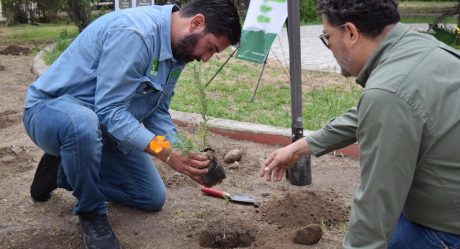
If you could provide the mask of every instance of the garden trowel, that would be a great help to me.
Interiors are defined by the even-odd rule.
[[[230,201],[235,202],[247,204],[257,205],[256,198],[255,196],[248,195],[244,194],[234,193],[235,194],[230,194],[226,192],[218,190],[214,188],[202,187],[201,190],[202,192],[207,194],[211,196],[222,198]]]

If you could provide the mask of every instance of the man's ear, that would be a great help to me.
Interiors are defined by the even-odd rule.
[[[344,27],[346,34],[346,42],[352,46],[358,43],[360,36],[360,34],[357,28],[353,23],[349,22],[345,23]]]
[[[201,14],[197,14],[192,17],[191,17],[189,30],[191,33],[196,32],[200,32],[204,30],[205,26],[205,16]]]

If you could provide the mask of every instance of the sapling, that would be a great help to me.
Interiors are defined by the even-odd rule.
[[[208,135],[209,130],[207,125],[208,119],[207,115],[208,107],[208,101],[206,93],[206,86],[201,80],[201,71],[198,64],[193,62],[193,71],[194,85],[196,88],[199,96],[200,106],[199,110],[202,120],[199,124],[197,133],[195,134],[199,141],[200,145],[198,146],[194,143],[195,139],[184,134],[178,134],[176,140],[173,144],[173,148],[176,150],[187,154],[193,152],[198,152],[198,147],[200,147],[200,151],[206,154],[210,161],[208,171],[208,173],[203,176],[206,186],[213,186],[226,178],[225,171],[219,161],[218,161],[214,151],[209,148]]]

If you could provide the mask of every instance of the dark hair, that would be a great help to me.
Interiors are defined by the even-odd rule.
[[[318,0],[318,9],[327,19],[330,24],[337,27],[347,22],[353,23],[358,29],[362,33],[366,36],[373,38],[379,35],[387,25],[393,24],[400,21],[400,15],[398,11],[398,5],[396,0]]]
[[[190,17],[197,14],[201,14],[205,16],[205,21],[206,27],[204,32],[213,34],[217,37],[224,35],[227,37],[232,45],[239,43],[241,34],[241,26],[239,16],[236,8],[232,0],[195,0],[190,2],[179,10],[182,17]]]

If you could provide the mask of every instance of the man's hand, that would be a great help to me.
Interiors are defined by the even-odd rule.
[[[209,162],[208,157],[204,155],[197,153],[190,153],[184,157],[179,153],[175,151],[172,151],[167,164],[177,171],[188,176],[195,181],[204,186],[204,180],[202,175],[208,172],[207,166],[208,168]]]
[[[298,161],[301,156],[311,154],[309,147],[305,139],[300,139],[295,142],[289,145],[277,150],[270,154],[268,158],[264,162],[261,167],[259,173],[260,177],[264,177],[268,181],[272,180],[275,181],[281,181],[287,169],[293,165]]]

